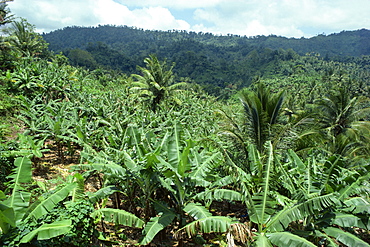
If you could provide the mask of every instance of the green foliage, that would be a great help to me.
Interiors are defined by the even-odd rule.
[[[155,112],[160,103],[166,99],[171,97],[176,102],[181,105],[181,102],[173,95],[177,88],[184,85],[186,83],[174,83],[174,76],[172,70],[173,66],[167,70],[166,61],[160,62],[155,55],[151,55],[144,60],[147,68],[138,67],[143,75],[131,75],[137,80],[131,83],[132,87],[129,89],[134,92],[139,91],[138,95],[142,97],[147,97],[152,110]]]
[[[370,207],[369,196],[369,140],[368,57],[347,59],[345,64],[312,54],[300,56],[292,50],[272,50],[262,44],[272,47],[283,40],[276,36],[247,38],[232,36],[228,37],[182,32],[156,32],[106,26],[94,28],[66,28],[66,31],[126,32],[121,38],[132,40],[125,43],[97,43],[91,38],[86,46],[65,47],[72,63],[86,68],[71,67],[64,55],[55,55],[47,61],[36,51],[42,51],[43,43],[28,23],[16,23],[18,32],[14,28],[13,43],[3,41],[0,59],[9,59],[9,64],[2,61],[3,71],[0,76],[0,113],[7,115],[1,121],[2,139],[13,123],[9,120],[20,112],[18,138],[0,145],[1,183],[4,192],[0,192],[0,215],[1,241],[8,246],[26,245],[39,246],[90,246],[110,241],[125,241],[118,235],[129,227],[133,234],[126,234],[128,242],[143,245],[156,244],[172,235],[183,245],[185,237],[191,243],[260,246],[367,246]],[[32,162],[52,171],[73,162],[70,172],[75,175],[46,182],[32,181]],[[16,45],[16,35],[28,42],[23,46]],[[201,83],[210,92],[217,94],[217,98],[207,94],[197,83]],[[135,35],[146,43],[131,43]],[[137,64],[139,73],[130,76]],[[254,80],[251,87],[237,91]],[[84,38],[81,34],[63,38]],[[116,70],[130,71],[127,76]],[[177,77],[187,83],[175,83]],[[152,35],[150,42],[143,33]],[[39,175],[40,169],[34,169],[34,175]],[[151,41],[150,53],[146,47]],[[187,90],[179,90],[185,84]]]
[[[78,184],[74,183],[67,183],[59,187],[53,192],[40,197],[30,205],[31,197],[31,193],[26,189],[31,181],[31,160],[25,157],[19,157],[14,162],[16,167],[13,175],[9,176],[10,180],[11,195],[7,198],[3,192],[0,207],[0,225],[2,233],[1,240],[9,246],[16,246],[20,243],[27,243],[31,241],[36,241],[35,246],[42,245],[39,241],[51,241],[49,246],[60,246],[60,244],[71,243],[77,246],[84,246],[91,241],[92,234],[94,229],[93,224],[93,219],[90,215],[93,210],[93,206],[87,201],[81,200],[69,203],[68,205],[62,203]],[[37,234],[37,239],[33,240]]]
[[[13,21],[10,28],[4,30],[7,35],[6,39],[10,44],[12,46],[23,56],[37,56],[43,53],[47,54],[47,44],[40,35],[35,32],[33,26],[24,19],[19,20],[21,21]]]
[[[167,58],[169,62],[177,63],[174,72],[180,77],[189,78],[204,86],[207,92],[222,98],[228,98],[238,90],[251,84],[256,76],[262,76],[266,78],[274,78],[278,75],[290,76],[300,69],[302,65],[304,70],[306,61],[295,62],[300,55],[313,54],[321,54],[321,62],[332,60],[345,62],[366,63],[369,49],[362,46],[369,40],[369,30],[361,30],[325,36],[321,35],[308,39],[289,39],[272,35],[268,36],[242,37],[236,35],[220,36],[209,33],[201,33],[178,31],[154,31],[138,29],[124,26],[115,26],[107,25],[93,28],[85,27],[68,27],[42,35],[50,45],[51,50],[58,52],[63,51],[68,56],[70,50],[79,49],[88,51],[98,64],[103,67],[122,71],[128,74],[134,73],[135,65],[143,66],[142,60],[150,54],[157,54],[160,59]],[[326,70],[320,64],[320,68],[310,68],[310,72],[314,70]],[[98,43],[95,37],[100,37]],[[360,58],[363,54],[365,59]]]

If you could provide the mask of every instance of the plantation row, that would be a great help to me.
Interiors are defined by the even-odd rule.
[[[13,30],[24,30],[23,36],[13,32],[2,41],[0,88],[0,165],[1,169],[0,214],[0,243],[4,246],[127,246],[155,244],[169,246],[369,246],[370,211],[369,184],[369,165],[370,143],[368,73],[356,65],[324,61],[316,56],[303,56],[279,65],[281,70],[291,70],[291,75],[255,79],[251,86],[238,92],[230,91],[231,98],[222,100],[206,94],[197,83],[179,82],[174,74],[172,66],[152,55],[148,56],[136,74],[128,75],[101,69],[90,71],[70,66],[65,56],[47,53],[40,37],[19,22]],[[29,37],[28,41],[20,42],[22,37]]]
[[[316,85],[320,90],[313,89],[301,97],[301,101],[291,99],[294,95],[265,86],[271,81],[257,81],[254,86],[239,93],[240,100],[220,102],[204,93],[194,85],[173,83],[172,69],[151,55],[138,75],[112,77],[108,84],[95,75],[62,63],[29,58],[17,63],[17,69],[5,72],[2,79],[18,100],[19,118],[24,129],[17,139],[3,144],[3,164],[11,169],[11,159],[16,167],[3,185],[4,191],[1,195],[1,238],[5,246],[15,246],[26,243],[36,246],[59,246],[67,244],[75,246],[98,245],[109,240],[122,244],[145,244],[162,241],[170,245],[175,241],[181,245],[193,243],[220,245],[229,244],[263,246],[267,245],[286,246],[342,246],[367,246],[370,208],[368,193],[369,165],[368,99],[363,96],[354,97],[352,92],[345,86],[332,90],[341,83],[324,81]],[[46,176],[47,179],[32,179],[32,175],[45,175],[60,164],[69,169],[67,173]],[[310,87],[308,82],[297,85],[285,85],[291,88]]]

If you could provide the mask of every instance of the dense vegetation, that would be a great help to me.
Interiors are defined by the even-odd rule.
[[[136,71],[131,55],[123,55],[106,44],[96,43],[89,47],[103,47],[96,50],[78,50],[82,57],[91,59],[95,67],[73,67],[64,55],[48,52],[46,43],[25,20],[13,19],[3,3],[3,19],[11,24],[1,42],[0,143],[0,243],[4,246],[99,246],[146,245],[153,243],[163,246],[370,246],[370,213],[369,182],[370,134],[369,109],[369,78],[368,57],[354,58],[346,63],[325,59],[316,55],[300,55],[291,50],[268,51],[287,58],[275,60],[267,71],[257,66],[253,75],[260,75],[249,82],[251,86],[242,88],[244,84],[229,78],[228,85],[220,90],[222,95],[210,96],[196,81],[209,75],[200,72],[191,79],[178,77],[184,64],[163,59],[158,55],[142,53],[148,49],[138,50],[137,56],[143,59]],[[132,73],[123,73],[110,67],[100,67],[105,56],[99,52],[104,48],[110,57],[116,56],[117,66],[127,66]],[[224,58],[225,70],[233,67],[234,60]],[[240,57],[248,64],[254,57],[248,52]],[[253,49],[255,56],[262,58],[267,50]],[[252,66],[240,71],[241,75],[248,76]],[[233,43],[235,37],[216,37],[228,40]]]
[[[169,63],[176,62],[174,71],[179,77],[189,78],[204,86],[205,90],[209,93],[219,96],[225,88],[232,86],[238,90],[251,84],[255,76],[275,77],[280,73],[285,76],[292,74],[290,61],[308,53],[321,54],[326,61],[332,60],[350,63],[355,63],[360,66],[369,65],[370,45],[370,30],[347,31],[326,36],[321,35],[308,39],[289,39],[272,35],[268,36],[242,37],[233,35],[225,36],[217,36],[210,33],[200,33],[181,31],[154,31],[132,28],[124,26],[120,27],[107,25],[96,27],[69,27],[42,35],[49,44],[52,51],[64,53],[70,60],[73,65],[78,65],[90,69],[102,68],[118,70],[127,74],[134,73],[137,65],[143,66],[143,60],[150,54],[156,54],[160,60],[167,59]],[[363,60],[361,56],[367,56]],[[285,69],[281,69],[283,65]]]

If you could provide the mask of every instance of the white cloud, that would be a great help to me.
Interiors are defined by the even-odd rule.
[[[205,27],[212,32],[227,34],[228,33],[244,35],[250,36],[275,34],[290,37],[296,37],[316,35],[318,33],[304,33],[304,30],[308,28],[317,30],[321,33],[328,29],[331,32],[338,32],[345,29],[348,30],[370,27],[370,18],[368,12],[370,8],[370,1],[362,0],[354,0],[350,1],[342,0],[324,0],[320,1],[316,0],[283,0],[279,1],[263,0],[255,0],[235,1],[224,1],[218,4],[217,8],[205,8],[197,9],[194,13],[194,18],[200,22],[202,21]],[[202,27],[201,24],[195,27]]]
[[[34,0],[31,5],[29,0],[18,0],[8,4],[12,12],[19,16],[27,18],[30,23],[35,24],[39,31],[49,31],[67,26],[94,26],[100,24],[108,24],[134,26],[146,29],[156,29],[161,30],[178,29],[187,30],[191,26],[184,20],[177,20],[168,9],[161,7],[140,8],[131,10],[127,7],[112,0],[81,0],[77,1],[73,0]]]
[[[137,9],[132,11],[136,17],[141,17],[135,19],[136,25],[141,27],[145,29],[149,29],[151,30],[155,29],[166,30],[176,29],[183,30],[187,30],[191,27],[186,21],[182,20],[176,20],[175,18],[168,9],[161,7],[151,7],[149,8]]]
[[[220,3],[225,2],[225,0],[149,0],[151,1],[145,0],[116,0],[114,1],[130,7],[155,7],[159,6],[167,8],[182,9],[190,9],[199,8],[212,7],[216,6]],[[232,1],[236,1],[234,0],[229,0],[229,2]]]
[[[238,0],[97,0],[16,0],[8,4],[12,12],[19,16],[27,18],[30,23],[35,24],[40,31],[49,31],[67,26],[94,26],[98,24],[109,24],[134,26],[146,29],[169,30],[174,29],[210,32],[217,34],[235,34],[251,36],[275,34],[290,37],[312,36],[324,32],[328,33],[365,28],[370,28],[370,17],[368,13],[370,6],[370,0]],[[180,14],[181,18],[173,15]]]

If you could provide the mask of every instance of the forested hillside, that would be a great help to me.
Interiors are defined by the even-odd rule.
[[[200,33],[180,31],[151,31],[127,27],[105,26],[97,27],[69,27],[42,35],[50,45],[50,49],[56,52],[62,51],[70,60],[72,64],[91,69],[102,67],[106,69],[112,69],[127,73],[134,73],[137,65],[143,66],[142,60],[150,54],[155,54],[161,59],[167,59],[169,63],[176,62],[174,72],[180,77],[189,78],[204,86],[207,91],[215,95],[220,95],[224,89],[230,87],[240,89],[250,84],[256,76],[272,77],[279,74],[288,75],[292,73],[292,65],[291,61],[297,59],[299,55],[314,54],[319,54],[327,61],[331,60],[356,63],[362,66],[364,62],[368,64],[368,57],[361,59],[361,57],[370,54],[370,30],[351,31],[326,36],[321,35],[308,39],[297,39],[272,36],[243,37],[230,35],[226,36],[217,36],[210,33]]]
[[[301,55],[313,52],[322,54],[324,56],[334,57],[339,56],[353,56],[370,55],[370,30],[363,29],[355,31],[345,31],[328,35],[321,34],[311,38],[287,38],[275,35],[246,37],[231,34],[226,36],[216,35],[209,33],[180,31],[176,30],[163,31],[147,30],[124,26],[117,26],[105,25],[96,27],[69,27],[43,34],[44,39],[50,44],[50,48],[55,51],[62,51],[71,48],[83,48],[86,44],[91,43],[102,42],[117,50],[124,50],[130,56],[137,55],[142,51],[156,52],[159,46],[164,46],[181,41],[194,41],[198,43],[220,47],[233,47],[237,46],[244,52],[243,46],[248,47],[248,46],[275,49],[292,49]]]
[[[315,53],[301,55],[291,49],[274,49],[252,44],[237,44],[250,39],[180,32],[158,32],[106,26],[95,28],[65,28],[72,32],[58,41],[85,37],[87,44],[62,47],[68,57],[49,51],[47,43],[25,19],[13,19],[3,2],[0,11],[2,18],[0,26],[8,25],[0,43],[0,246],[73,246],[187,246],[222,247],[267,246],[271,247],[370,246],[370,80],[369,55],[345,58],[344,62],[323,57]],[[122,30],[132,33],[125,43],[118,42],[112,32]],[[92,30],[107,31],[112,40],[106,43]],[[134,42],[134,33],[153,42]],[[76,34],[82,30],[90,36]]]

